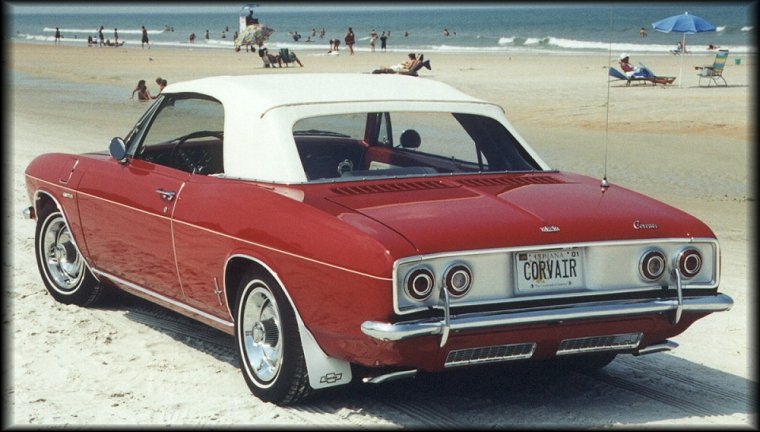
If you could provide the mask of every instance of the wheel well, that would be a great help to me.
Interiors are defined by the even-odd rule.
[[[46,210],[51,210],[57,208],[57,204],[49,194],[45,193],[38,193],[36,197],[35,208],[35,212],[37,216],[44,214]]]
[[[226,289],[226,300],[234,319],[237,310],[235,302],[237,297],[237,292],[242,278],[249,270],[264,274],[269,274],[268,270],[261,264],[248,257],[233,257],[227,264],[224,281]]]

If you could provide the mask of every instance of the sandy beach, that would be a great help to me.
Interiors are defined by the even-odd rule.
[[[305,66],[266,70],[257,54],[216,49],[106,48],[6,43],[7,108],[5,150],[9,166],[5,215],[10,276],[3,292],[6,306],[6,349],[5,426],[70,425],[229,425],[255,427],[309,427],[384,428],[469,427],[483,428],[721,426],[757,428],[755,306],[753,254],[755,190],[754,185],[756,56],[743,54],[739,65],[732,54],[724,72],[729,87],[699,87],[694,66],[711,65],[714,54],[692,54],[682,58],[666,54],[635,54],[630,60],[644,63],[657,74],[677,77],[674,86],[630,85],[615,81],[608,84],[607,67],[617,64],[617,53],[564,55],[514,54],[427,54],[433,70],[422,70],[420,79],[443,81],[479,98],[499,103],[517,130],[552,167],[602,178],[606,174],[610,182],[647,194],[699,217],[716,232],[722,251],[721,291],[735,299],[732,310],[704,318],[674,340],[681,347],[669,353],[638,357],[622,356],[601,372],[556,377],[545,371],[500,369],[432,376],[374,386],[358,386],[333,390],[298,407],[284,408],[259,401],[250,394],[242,377],[231,337],[124,294],[95,309],[57,304],[46,292],[34,259],[34,222],[22,218],[20,210],[29,205],[24,186],[24,169],[36,155],[51,152],[104,151],[112,137],[125,135],[148,105],[129,98],[138,80],[145,79],[154,94],[156,76],[171,83],[213,75],[288,74],[323,72],[366,72],[404,60],[405,53],[363,52],[330,56],[321,51],[296,51]]]

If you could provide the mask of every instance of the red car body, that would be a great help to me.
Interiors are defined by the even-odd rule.
[[[66,262],[79,258],[100,286],[118,287],[237,336],[245,378],[256,396],[279,403],[296,402],[315,388],[341,384],[351,380],[351,365],[375,381],[462,365],[522,359],[545,360],[568,354],[608,362],[618,353],[642,354],[673,348],[672,338],[709,313],[730,308],[732,300],[719,292],[719,246],[710,227],[682,211],[619,186],[601,187],[598,179],[543,168],[539,160],[531,170],[424,175],[367,177],[345,181],[274,181],[198,174],[142,158],[132,147],[141,135],[131,135],[121,151],[134,154],[48,154],[37,157],[25,171],[32,216],[59,212],[66,224],[54,230],[38,220],[38,259],[47,288],[61,301],[87,304],[83,299],[70,300]],[[265,275],[261,279],[279,288],[255,291],[280,309],[252,308],[261,315],[274,314],[279,335],[269,336],[265,318],[246,328],[236,328],[237,317],[244,311],[240,292],[252,267]],[[575,271],[582,273],[583,288],[525,291],[514,278],[535,279],[538,285],[553,277],[575,283]],[[272,371],[260,375],[247,359],[264,340],[286,346],[266,360]],[[631,290],[629,281],[641,277],[643,255],[653,246],[664,253],[650,268],[666,273]],[[690,285],[677,270],[681,259],[688,270],[698,255],[700,272]],[[441,273],[461,281],[462,290],[483,290],[475,300],[447,287],[451,279],[440,280]],[[201,94],[203,87],[168,86],[164,96]],[[358,77],[362,80],[383,80],[383,85],[409,85],[410,77]],[[289,363],[300,349],[307,374],[294,373]],[[375,151],[375,162],[386,165],[396,160],[389,149]],[[561,253],[545,267],[536,259],[517,256]],[[288,341],[288,315],[291,308],[297,335]],[[409,278],[429,269],[432,295],[425,296],[427,277]],[[158,101],[146,118],[156,124],[161,109]],[[296,382],[309,384],[309,389],[288,397]],[[578,269],[565,251],[582,253]],[[510,269],[502,282],[490,275],[502,268]],[[360,143],[370,155],[373,145],[365,135]],[[62,241],[39,240],[48,233],[64,237]],[[466,263],[466,271],[449,272],[455,263]],[[233,135],[225,118],[224,143]],[[697,248],[697,256],[683,257],[688,248]],[[224,96],[212,95],[226,105]]]

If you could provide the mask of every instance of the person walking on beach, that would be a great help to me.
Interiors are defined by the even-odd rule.
[[[378,35],[374,29],[373,29],[370,34],[370,42],[371,52],[375,52],[375,44],[378,37]]]
[[[347,32],[344,38],[344,40],[349,49],[350,55],[354,55],[353,44],[354,46],[355,40],[355,35],[352,29],[352,27],[349,27]]]
[[[117,28],[114,28],[114,41],[117,46],[119,42],[118,30]]]
[[[383,31],[380,37],[381,45],[381,50],[382,52],[386,52],[386,45],[389,34],[387,36],[385,31]]]
[[[56,27],[54,39],[55,46],[60,44],[61,34],[59,28],[60,27]]]
[[[147,101],[152,99],[151,95],[147,88],[145,80],[139,80],[139,81],[136,87],[133,91],[130,99],[134,99],[136,93],[138,97],[138,100],[143,101]]]
[[[148,49],[150,49],[150,47],[147,29],[143,25],[141,29],[142,31],[141,49],[142,48],[144,48],[146,44],[148,45]]]
[[[103,35],[104,26],[101,25],[98,31],[99,46],[104,46],[104,33]]]

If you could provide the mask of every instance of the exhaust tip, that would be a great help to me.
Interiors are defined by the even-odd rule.
[[[679,346],[678,343],[668,340],[661,343],[654,344],[638,350],[633,353],[636,356],[651,354],[665,351],[669,351],[673,350]]]

